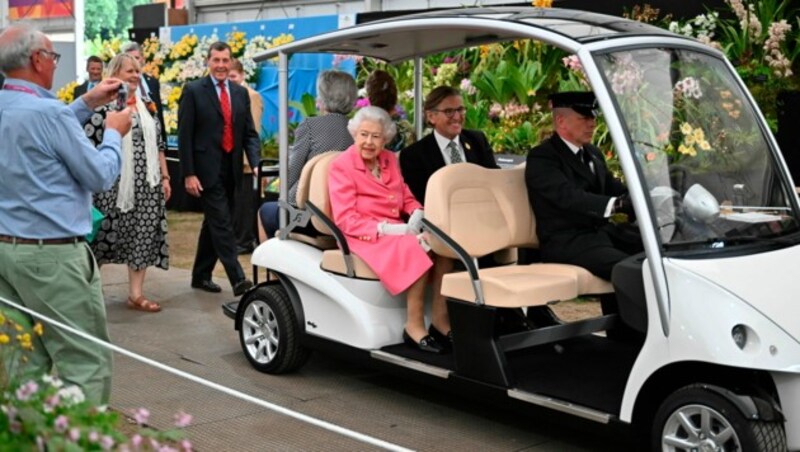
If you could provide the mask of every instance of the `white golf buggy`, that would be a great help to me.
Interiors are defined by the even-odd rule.
[[[604,281],[578,267],[544,262],[517,264],[514,249],[538,247],[534,217],[528,204],[523,167],[489,170],[465,163],[445,167],[430,178],[425,201],[425,227],[432,237],[433,251],[460,260],[465,270],[445,275],[443,286],[453,327],[453,354],[435,355],[410,349],[401,340],[406,312],[404,297],[391,297],[360,258],[349,253],[345,238],[332,222],[327,192],[327,170],[337,152],[319,156],[305,165],[295,205],[286,203],[286,185],[281,187],[283,218],[281,235],[258,246],[251,261],[272,276],[223,309],[234,320],[246,358],[259,371],[276,374],[293,371],[305,363],[312,349],[333,349],[404,368],[466,388],[481,387],[526,402],[603,423],[625,422],[644,434],[651,450],[800,451],[800,308],[795,301],[800,285],[792,275],[800,256],[800,209],[792,180],[765,120],[731,64],[715,49],[655,27],[615,17],[560,9],[496,8],[441,11],[400,17],[356,26],[294,42],[265,52],[258,59],[278,58],[280,91],[280,176],[286,181],[288,60],[295,53],[335,53],[375,57],[391,63],[414,60],[417,131],[421,133],[422,63],[426,55],[503,41],[530,40],[576,55],[598,100],[632,198],[645,251],[616,265],[611,281]],[[532,316],[548,303],[584,295],[601,296],[614,308],[597,317],[569,323]],[[509,264],[479,269],[477,257],[504,251]],[[322,235],[308,238],[292,231],[310,221]]]

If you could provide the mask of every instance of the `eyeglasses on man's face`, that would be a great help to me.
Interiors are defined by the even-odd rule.
[[[47,55],[53,60],[54,64],[58,64],[59,61],[62,55],[56,52],[43,49],[38,49],[37,51],[46,55]]]
[[[442,113],[448,118],[453,118],[455,115],[457,113],[462,116],[464,115],[466,111],[465,107],[462,106],[457,108],[435,109],[430,110],[432,111]]]

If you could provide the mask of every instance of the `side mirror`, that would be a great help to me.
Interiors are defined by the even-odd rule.
[[[687,214],[694,220],[705,223],[710,223],[718,217],[720,212],[720,207],[718,202],[714,196],[700,184],[693,184],[687,191],[683,199],[683,206]]]

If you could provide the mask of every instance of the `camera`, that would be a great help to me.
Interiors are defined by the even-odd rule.
[[[129,93],[127,84],[121,83],[118,89],[117,98],[114,107],[116,111],[120,111],[126,108]]]

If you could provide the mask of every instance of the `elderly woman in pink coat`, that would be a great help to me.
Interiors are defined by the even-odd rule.
[[[442,353],[447,346],[426,331],[424,315],[424,285],[433,262],[428,255],[421,237],[422,206],[414,197],[403,179],[396,156],[392,152],[384,150],[384,145],[392,140],[396,131],[393,120],[382,108],[366,107],[357,112],[347,126],[355,142],[332,163],[329,175],[329,192],[334,221],[345,235],[351,251],[362,259],[379,277],[381,282],[391,294],[395,295],[405,291],[407,299],[407,317],[403,339],[407,345],[432,353]],[[432,307],[432,326],[446,341],[450,327],[445,304]]]

